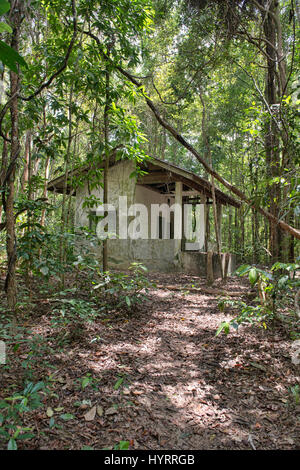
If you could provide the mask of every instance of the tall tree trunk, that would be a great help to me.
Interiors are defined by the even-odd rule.
[[[16,241],[15,226],[14,205],[15,185],[16,165],[20,154],[19,131],[19,122],[18,95],[20,88],[20,84],[19,77],[16,73],[11,71],[10,74],[10,87],[11,101],[10,106],[11,128],[11,144],[10,167],[10,171],[7,182],[7,188],[8,190],[6,204],[6,231],[7,269],[7,275],[5,285],[7,296],[8,306],[11,311],[15,312],[16,302]],[[13,25],[13,30],[11,43],[11,47],[18,52],[19,48],[20,33],[22,9],[22,1],[16,0],[11,13],[11,21]]]
[[[217,210],[217,206],[215,194],[215,186],[214,177],[215,176],[211,175],[211,187],[212,191],[213,211],[215,232],[217,248],[218,258],[220,266],[220,270],[222,279],[224,279],[223,267],[222,262],[221,244],[220,235],[220,222],[218,216]],[[201,93],[199,94],[203,109],[202,114],[202,135],[206,150],[205,152],[208,158],[210,166],[212,167],[212,160],[210,144],[209,139],[207,132],[206,111],[206,106],[205,101]]]
[[[239,210],[240,209],[236,208],[234,210],[234,223],[235,231],[234,246],[234,250],[236,254],[238,262],[239,260],[240,262],[240,240],[239,233],[240,235],[239,222]]]
[[[65,231],[66,227],[67,207],[67,187],[69,175],[70,152],[71,148],[72,138],[72,111],[73,89],[73,83],[70,90],[68,108],[68,140],[65,158],[65,169],[63,185],[63,196],[61,218],[60,241],[60,251],[59,249],[60,257],[60,262],[63,266],[66,260],[66,252]],[[61,285],[63,289],[65,285],[65,274],[63,268],[61,276]]]
[[[275,0],[270,2],[268,13],[263,15],[264,19],[264,33],[267,40],[266,48],[267,58],[267,75],[265,95],[270,110],[275,114],[278,106],[286,90],[287,83],[286,72],[286,62],[284,58],[282,34],[280,21],[279,2]],[[280,213],[280,205],[282,196],[279,182],[274,182],[274,178],[280,177],[282,172],[281,169],[283,162],[286,166],[288,158],[288,136],[284,124],[281,132],[271,115],[269,117],[269,122],[267,123],[265,139],[266,159],[268,170],[268,175],[272,180],[269,189],[270,211],[273,216],[279,219]],[[282,234],[277,224],[270,221],[270,249],[272,256],[272,263],[281,258],[282,252]],[[282,152],[282,163],[280,160],[280,146],[281,142],[283,147]]]
[[[231,252],[233,244],[232,233],[232,223],[233,219],[232,210],[232,206],[229,206],[228,213],[228,235],[227,241],[228,247],[228,251]],[[232,185],[233,173],[233,155],[231,152],[230,165],[230,182]]]
[[[108,204],[108,182],[109,160],[109,120],[110,98],[110,89],[109,91],[110,84],[110,73],[107,66],[105,73],[105,97],[104,120],[104,133],[105,155],[104,169],[103,194],[103,202],[105,205]],[[103,241],[103,270],[104,272],[108,270],[108,241],[106,236]],[[105,210],[104,216],[106,217],[108,216],[108,212]],[[108,226],[106,226],[104,231],[108,232]]]
[[[8,159],[8,150],[7,141],[3,139],[2,158],[1,164],[0,181],[0,188],[4,190],[5,185],[4,181],[7,173]],[[4,191],[1,195],[2,200],[0,206],[0,224],[2,221],[2,211],[5,204],[5,196]],[[7,134],[6,137],[8,137]]]
[[[47,186],[49,178],[50,162],[50,156],[47,156],[45,164],[44,177],[43,197],[43,198],[47,198]],[[45,222],[46,209],[44,207],[42,210],[40,223],[44,228]]]
[[[73,153],[72,164],[70,172],[70,186],[72,187],[73,180],[74,166],[76,161],[76,157],[78,153],[78,122],[77,122],[75,134],[74,139],[73,149]],[[73,193],[71,189],[69,196],[67,211],[66,223],[68,230],[71,230],[71,215],[72,201],[74,193]]]

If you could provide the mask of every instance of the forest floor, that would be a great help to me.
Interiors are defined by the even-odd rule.
[[[224,287],[219,280],[210,290],[205,285],[205,280],[181,274],[151,274],[150,279],[156,282],[156,287],[150,290],[149,300],[130,316],[119,314],[89,325],[83,338],[50,353],[41,349],[36,358],[33,372],[36,380],[48,380],[50,393],[43,395],[43,407],[24,414],[24,424],[34,429],[35,438],[18,442],[19,449],[81,449],[86,446],[96,449],[112,449],[121,441],[129,441],[131,449],[161,450],[216,449],[300,449],[300,406],[290,390],[299,383],[299,367],[291,363],[291,340],[283,328],[242,327],[226,336],[222,333],[216,337],[216,331],[221,321],[232,318],[230,309],[224,312],[219,310],[220,291],[239,293],[241,299],[249,294],[249,283],[243,279],[230,278]],[[37,300],[27,320],[27,325],[34,334],[46,338],[52,334],[48,316],[52,299]],[[24,381],[23,372],[12,362],[10,369],[0,367],[0,400],[9,388]],[[16,352],[16,364],[27,357],[21,347]],[[199,291],[188,288],[196,283]]]

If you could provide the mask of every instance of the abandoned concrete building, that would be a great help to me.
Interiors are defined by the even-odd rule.
[[[213,269],[215,278],[220,276],[220,269],[216,248],[210,239],[208,225],[209,209],[212,202],[212,187],[209,181],[171,163],[154,157],[143,161],[139,166],[141,172],[137,173],[135,161],[127,159],[116,160],[113,155],[109,161],[108,178],[108,203],[112,205],[119,211],[120,196],[126,196],[128,208],[133,204],[144,205],[148,210],[149,223],[147,229],[148,237],[132,239],[118,236],[108,240],[108,260],[110,268],[119,269],[127,269],[132,262],[142,262],[149,270],[164,272],[179,271],[199,275],[206,275],[206,260],[208,251],[213,251]],[[95,230],[96,226],[91,223],[92,216],[95,212],[84,204],[87,197],[94,197],[103,202],[103,189],[101,184],[91,184],[90,167],[84,166],[73,171],[68,177],[67,184],[65,174],[53,180],[48,185],[48,190],[63,194],[65,186],[66,193],[75,197],[75,215],[74,219],[75,229],[86,225]],[[174,203],[181,206],[198,204],[200,208],[200,219],[203,236],[201,240],[188,239],[185,235],[185,228],[186,218],[181,215],[176,217],[176,211],[171,212],[168,220],[163,211],[155,214],[157,221],[157,234],[154,238],[150,228],[153,215],[150,206],[157,205],[172,206]],[[215,187],[215,193],[217,208],[218,229],[220,237],[222,233],[222,207],[230,205],[234,207],[239,207],[241,203]],[[232,272],[234,268],[234,256],[227,254],[228,273]],[[100,244],[97,256],[101,257],[102,250]],[[221,261],[225,264],[225,256],[223,252]],[[129,225],[134,216],[132,215],[128,219]],[[180,237],[173,235],[179,231]],[[170,235],[165,238],[165,232]]]

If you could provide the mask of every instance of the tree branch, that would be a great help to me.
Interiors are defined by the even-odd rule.
[[[53,73],[51,77],[44,83],[33,93],[27,97],[19,96],[24,101],[29,101],[31,100],[41,93],[44,89],[49,87],[55,78],[63,72],[67,66],[69,58],[75,43],[78,31],[77,18],[76,7],[75,0],[72,0],[72,4],[73,26],[73,35],[70,43],[65,57],[62,65],[57,71]]]
[[[207,172],[217,180],[231,192],[237,196],[249,206],[260,213],[266,218],[280,227],[284,231],[288,232],[295,238],[300,239],[300,231],[289,225],[285,222],[279,219],[269,212],[261,207],[257,207],[247,196],[247,195],[230,183],[214,170],[202,157],[193,146],[166,121],[162,117],[151,99],[147,96],[143,90],[143,85],[136,80],[132,75],[120,66],[113,64],[113,62],[105,52],[99,38],[89,31],[84,31],[84,33],[96,41],[100,53],[104,59],[114,65],[115,69],[128,80],[141,90],[141,92],[149,108],[151,109],[157,120],[166,130],[200,162]]]

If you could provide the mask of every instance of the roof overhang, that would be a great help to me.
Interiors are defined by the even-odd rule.
[[[204,195],[208,198],[212,198],[212,184],[207,180],[189,171],[177,166],[172,163],[153,157],[149,159],[145,160],[139,166],[142,171],[147,173],[137,178],[137,184],[142,185],[154,191],[164,194],[172,195],[175,190],[175,182],[183,182],[183,196],[189,192],[195,192],[200,195]],[[91,169],[91,165],[85,165],[75,169],[67,175],[67,183],[65,174],[49,182],[47,187],[49,191],[53,191],[59,193],[64,193],[64,186],[66,194],[76,195],[76,182],[79,176],[81,180],[89,177],[89,173]],[[215,194],[218,204],[229,205],[239,208],[242,203],[220,190],[219,188],[215,187]],[[113,166],[125,160],[116,160],[115,155],[110,156],[109,166]],[[97,169],[100,170],[104,168],[104,163],[98,164]]]
[[[137,179],[137,184],[142,184],[157,190],[157,189],[165,187],[170,188],[171,183],[182,182],[185,188],[193,190],[200,194],[204,194],[208,198],[212,198],[212,184],[207,180],[189,171],[177,166],[172,163],[153,157],[150,160],[145,162],[141,167],[149,173]],[[228,195],[216,187],[215,188],[215,195],[218,202],[224,205],[231,205],[235,207],[240,207],[241,203],[229,195]],[[166,191],[165,188],[161,190],[162,193]]]

